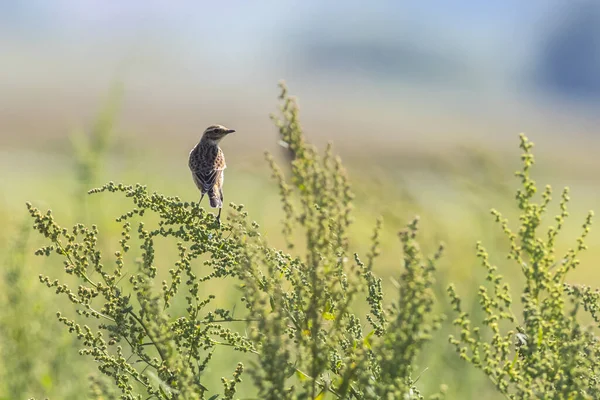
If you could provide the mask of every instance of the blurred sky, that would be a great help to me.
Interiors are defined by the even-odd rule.
[[[188,130],[193,124],[203,125],[229,118],[237,122],[263,120],[274,107],[277,80],[284,77],[312,116],[329,128],[348,132],[381,121],[381,129],[399,128],[393,136],[409,136],[433,130],[437,134],[471,130],[481,135],[507,134],[511,139],[522,130],[568,129],[567,134],[594,135],[600,103],[600,2],[596,0],[507,0],[500,2],[466,1],[301,1],[223,1],[81,0],[27,1],[0,0],[0,119],[0,137],[5,143],[34,129],[40,137],[45,132],[30,119],[39,114],[39,123],[49,134],[91,112],[116,77],[124,81],[131,125],[143,131],[147,126]],[[143,120],[157,117],[157,113],[165,118],[163,126]]]

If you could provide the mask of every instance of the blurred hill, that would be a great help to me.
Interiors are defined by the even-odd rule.
[[[562,151],[569,147],[579,154],[597,143],[599,58],[598,2],[513,1],[494,4],[461,1],[449,6],[431,2],[405,3],[386,1],[365,7],[361,2],[330,3],[289,1],[275,4],[235,1],[222,4],[207,2],[185,2],[176,8],[164,3],[135,1],[125,4],[92,0],[76,2],[62,0],[54,2],[0,3],[0,84],[0,146],[54,148],[47,142],[64,137],[73,126],[87,122],[113,80],[123,80],[126,90],[124,129],[132,134],[141,135],[162,148],[171,144],[175,154],[195,140],[205,125],[216,122],[232,125],[252,136],[239,149],[258,151],[271,142],[272,130],[265,114],[271,109],[275,81],[284,77],[300,97],[307,126],[315,129],[314,136],[374,147],[435,145],[475,139],[494,147],[521,131],[552,138]]]

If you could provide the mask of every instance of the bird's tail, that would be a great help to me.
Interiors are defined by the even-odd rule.
[[[210,206],[213,208],[222,208],[222,200],[218,191],[213,190],[208,193],[209,197]]]

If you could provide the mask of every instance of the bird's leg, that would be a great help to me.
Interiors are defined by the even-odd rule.
[[[200,204],[202,201],[205,194],[203,193],[202,192],[201,197],[198,203],[200,206]],[[199,218],[200,220],[200,214],[199,214],[194,217],[195,218]]]
[[[222,208],[219,208],[218,214],[216,218],[216,220],[219,226],[220,226],[221,222],[220,223],[220,219]]]

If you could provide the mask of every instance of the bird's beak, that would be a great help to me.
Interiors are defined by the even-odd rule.
[[[227,134],[233,133],[236,131],[232,129],[229,129],[224,132]]]

